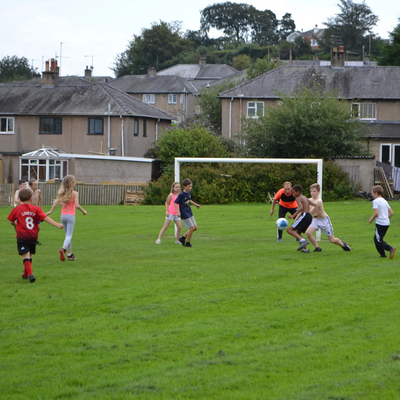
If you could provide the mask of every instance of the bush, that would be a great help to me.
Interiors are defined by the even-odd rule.
[[[220,204],[240,202],[265,202],[268,193],[272,194],[280,189],[285,181],[289,181],[295,184],[299,183],[303,186],[305,195],[310,197],[309,186],[316,181],[317,165],[287,164],[242,164],[182,164],[181,169],[181,180],[188,177],[194,182],[193,199],[201,204]],[[343,172],[340,166],[329,161],[324,163],[323,170],[323,199],[329,201],[349,199],[355,197],[347,173]],[[155,182],[151,183],[145,191],[144,204],[164,204],[174,178],[173,170],[163,174],[161,178]]]

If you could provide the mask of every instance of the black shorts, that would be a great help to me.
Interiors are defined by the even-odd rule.
[[[20,256],[29,252],[31,255],[36,253],[36,241],[35,243],[19,241],[17,243],[18,252]]]
[[[292,224],[292,228],[296,230],[296,231],[300,233],[304,233],[312,222],[312,217],[310,213],[303,212],[297,220]]]

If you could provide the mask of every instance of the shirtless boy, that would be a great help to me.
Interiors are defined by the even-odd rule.
[[[296,251],[310,252],[305,247],[310,243],[300,235],[304,233],[312,222],[312,217],[310,213],[309,214],[310,205],[315,206],[314,201],[309,199],[302,194],[302,185],[293,185],[293,194],[296,199],[298,206],[298,210],[292,215],[287,216],[290,219],[296,219],[293,223],[287,230],[288,233],[293,236],[300,241],[300,244]]]
[[[320,252],[322,251],[313,235],[316,229],[320,229],[328,238],[330,242],[339,246],[345,251],[351,251],[351,248],[344,242],[334,236],[333,232],[333,228],[329,217],[324,210],[323,203],[322,199],[319,198],[320,192],[320,184],[315,183],[310,186],[311,199],[314,203],[313,206],[310,211],[310,212],[314,214],[314,217],[311,223],[306,232],[308,238],[315,248],[314,252]]]
[[[38,181],[32,178],[29,182],[29,187],[32,191],[33,193],[32,200],[32,204],[40,207],[41,209],[43,204],[42,200],[41,191],[42,190],[38,189]]]

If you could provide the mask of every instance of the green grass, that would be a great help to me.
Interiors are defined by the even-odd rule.
[[[59,262],[58,255],[64,236],[61,231],[43,222],[37,254],[33,258],[33,269],[37,280],[34,285],[22,280],[22,260],[17,254],[13,228],[6,219],[11,207],[0,207],[0,272],[0,399],[214,399],[400,399],[400,373],[399,252],[394,260],[380,259],[373,243],[374,227],[367,222],[373,210],[370,202],[325,203],[337,236],[347,242],[354,250],[348,253],[329,243],[323,234],[322,253],[301,254],[296,251],[297,243],[284,232],[284,242],[277,244],[274,223],[277,216],[269,217],[270,204],[250,204],[206,206],[194,211],[199,230],[194,233],[191,250],[175,244],[171,226],[158,246],[154,243],[164,221],[164,206],[87,206],[88,216],[78,213],[73,240],[76,262]],[[391,202],[395,215],[386,238],[389,243],[400,247],[398,223],[400,203]],[[53,218],[60,221],[57,211]]]

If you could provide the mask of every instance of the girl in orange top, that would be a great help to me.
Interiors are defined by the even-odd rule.
[[[178,195],[181,191],[181,187],[179,182],[174,182],[171,188],[171,192],[168,196],[165,203],[166,211],[165,213],[166,217],[165,223],[160,232],[156,241],[156,244],[161,244],[161,238],[165,231],[168,227],[171,221],[175,222],[177,229],[177,237],[180,237],[181,229],[181,221],[177,214],[177,211],[174,205],[174,202]],[[182,244],[177,240],[174,242],[177,244]]]
[[[68,175],[63,178],[57,197],[54,202],[50,211],[45,214],[50,215],[58,204],[62,203],[61,220],[64,226],[65,234],[65,239],[62,247],[59,251],[61,261],[65,261],[65,254],[68,250],[68,260],[73,261],[76,259],[72,252],[71,243],[75,222],[75,208],[79,209],[85,216],[87,213],[80,205],[78,192],[74,190],[76,183],[76,178],[72,175]]]

